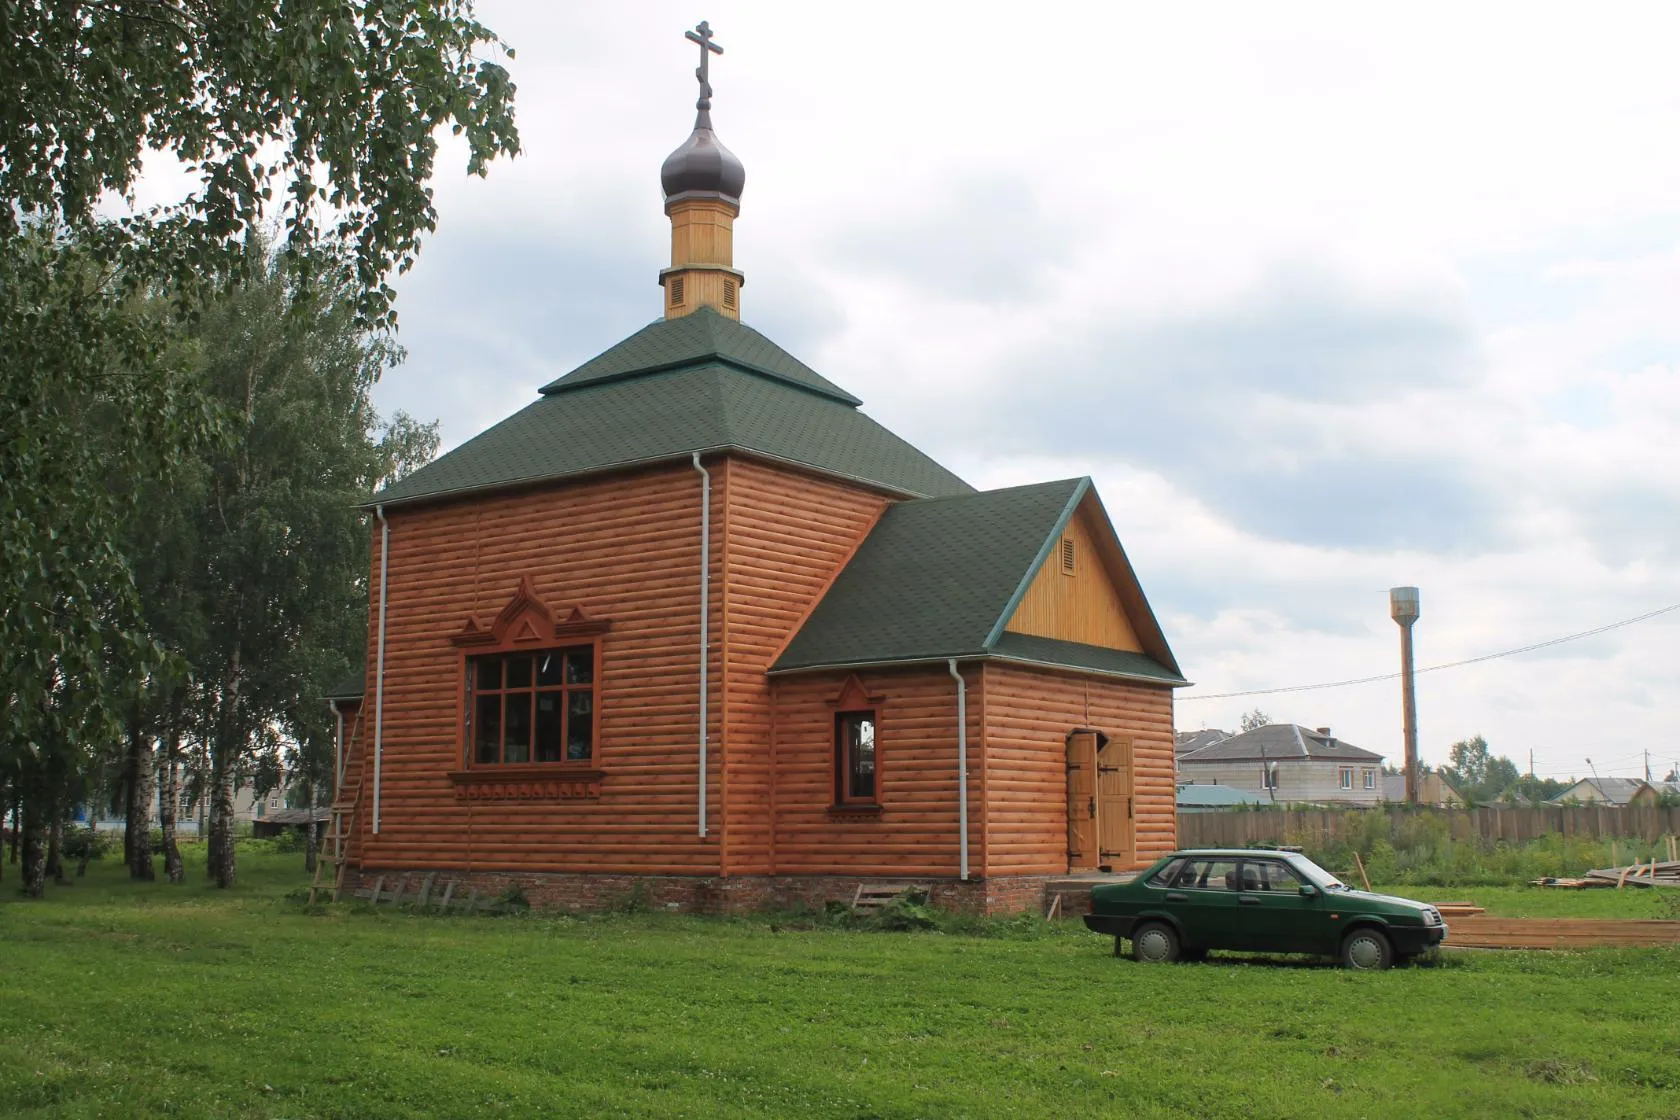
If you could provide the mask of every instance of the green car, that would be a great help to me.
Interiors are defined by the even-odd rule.
[[[1354,890],[1299,853],[1276,850],[1182,850],[1158,861],[1130,882],[1094,886],[1085,923],[1092,931],[1115,936],[1115,953],[1120,956],[1123,940],[1130,939],[1134,958],[1142,963],[1201,959],[1212,949],[1311,954],[1336,957],[1349,969],[1382,969],[1436,947],[1446,938],[1447,929],[1435,907],[1402,898]]]

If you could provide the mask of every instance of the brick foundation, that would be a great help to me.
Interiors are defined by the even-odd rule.
[[[850,904],[859,886],[890,882],[926,885],[931,891],[930,904],[944,909],[998,916],[1027,911],[1043,913],[1048,876],[1015,876],[970,881],[912,876],[888,879],[850,876],[756,876],[702,877],[608,874],[435,871],[434,900],[449,882],[455,883],[454,897],[459,900],[475,889],[480,898],[492,898],[517,885],[535,909],[563,911],[599,911],[635,905],[654,909],[713,914],[824,907],[829,900]],[[382,894],[388,896],[402,881],[406,898],[417,899],[427,870],[384,871],[368,868],[346,870],[346,890],[370,889],[383,878]]]

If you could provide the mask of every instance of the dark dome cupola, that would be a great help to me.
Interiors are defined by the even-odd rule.
[[[744,164],[717,139],[710,120],[709,56],[722,53],[706,21],[684,35],[700,46],[700,65],[695,72],[700,88],[695,125],[689,138],[666,158],[660,172],[666,211],[672,222],[672,265],[660,273],[666,318],[676,318],[708,306],[731,318],[739,319],[739,293],[745,279],[732,263],[732,228],[745,178]]]

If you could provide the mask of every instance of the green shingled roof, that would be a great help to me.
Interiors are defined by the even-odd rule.
[[[690,315],[654,322],[564,376],[542,387],[544,395],[562,393],[594,384],[674,368],[717,362],[796,385],[854,406],[863,402],[824,378],[757,331],[704,306]]]
[[[1091,484],[1088,479],[1074,479],[956,496],[902,502],[888,508],[772,669],[771,673],[964,657],[995,657],[1078,668],[1176,684],[1184,683],[1180,675],[1145,655],[1004,632],[1002,628]]]
[[[915,497],[969,493],[973,488],[854,407],[858,402],[752,331],[707,309],[684,318],[655,324],[545,388],[542,398],[378,494],[376,502],[395,503],[443,497],[680,457],[699,451],[736,450],[759,453]]]
[[[325,694],[324,699],[331,700],[360,699],[364,696],[366,671],[365,666],[353,671],[342,678]]]

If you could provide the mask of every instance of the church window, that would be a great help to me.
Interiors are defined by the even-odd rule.
[[[596,736],[597,690],[594,645],[473,657],[469,659],[468,737],[471,765],[479,766],[593,762]]]
[[[676,307],[682,305],[684,298],[684,277],[678,276],[671,279],[669,287],[670,306]]]
[[[877,718],[874,710],[837,712],[835,717],[836,761],[836,803],[840,805],[875,805],[880,801],[876,745]]]
[[[1075,570],[1075,541],[1070,537],[1063,537],[1060,542],[1060,562],[1062,574],[1073,575]]]
[[[723,283],[723,304],[725,308],[735,309],[737,305],[737,289],[735,281],[726,279]]]

